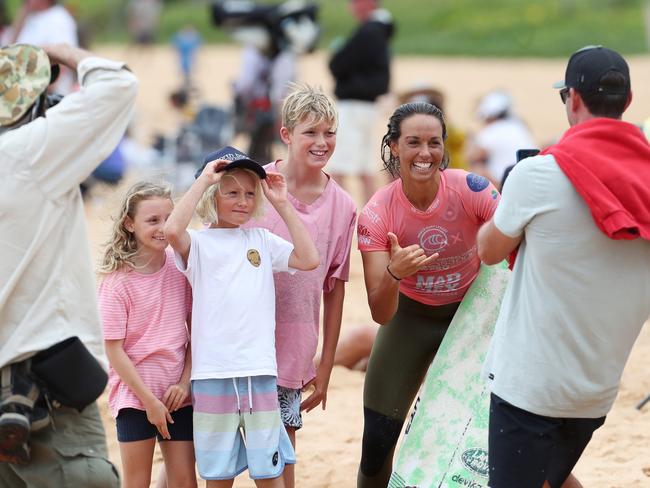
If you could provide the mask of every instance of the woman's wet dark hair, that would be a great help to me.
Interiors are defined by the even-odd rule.
[[[394,177],[399,177],[399,159],[393,155],[390,149],[390,144],[397,141],[401,134],[401,123],[407,118],[416,114],[430,115],[436,118],[441,122],[443,141],[447,140],[447,131],[443,113],[439,108],[434,105],[424,102],[413,102],[401,105],[396,109],[390,118],[387,125],[388,131],[382,138],[381,149],[381,158],[384,164],[384,170],[390,173]],[[446,169],[449,163],[449,154],[445,148],[443,159],[440,166],[440,170]]]

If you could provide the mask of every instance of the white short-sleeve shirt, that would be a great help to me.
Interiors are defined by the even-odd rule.
[[[275,348],[275,300],[273,272],[296,272],[287,264],[294,248],[292,244],[264,229],[259,228],[241,229],[208,228],[200,231],[190,231],[191,243],[187,266],[183,266],[181,258],[176,254],[176,266],[185,274],[192,287],[193,296],[191,341],[192,349],[192,380],[266,375],[277,376]]]
[[[520,149],[531,149],[537,147],[529,130],[522,121],[513,117],[497,120],[485,126],[482,130],[477,133],[475,143],[487,152],[488,156],[486,164],[487,169],[492,177],[497,181],[501,181],[507,168],[516,163],[516,152]]]

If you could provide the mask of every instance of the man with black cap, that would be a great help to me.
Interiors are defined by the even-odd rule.
[[[617,52],[600,46],[590,46],[571,55],[564,80],[557,87],[571,127],[555,145],[515,166],[504,186],[501,201],[493,218],[481,228],[478,239],[478,254],[486,264],[496,264],[518,248],[512,278],[504,298],[484,370],[491,392],[489,443],[490,486],[494,488],[513,487],[577,487],[581,486],[570,474],[593,434],[603,423],[617,395],[622,371],[635,341],[650,312],[650,190],[650,146],[638,127],[620,119],[632,100],[628,63]]]
[[[67,45],[56,45],[44,48],[20,44],[0,48],[0,380],[0,486],[61,487],[68,486],[119,487],[117,471],[108,460],[105,436],[95,400],[105,385],[105,360],[100,322],[95,299],[95,283],[79,185],[116,146],[132,116],[137,90],[137,79],[120,63],[98,58],[83,50]],[[77,71],[82,89],[66,97],[56,105],[47,93],[48,86],[55,78],[51,64],[59,64]],[[40,409],[50,413],[52,423],[35,432],[35,415]],[[50,402],[46,404],[37,390],[46,391]]]

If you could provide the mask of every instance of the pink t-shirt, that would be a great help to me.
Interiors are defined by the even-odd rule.
[[[348,282],[350,249],[356,218],[356,207],[352,199],[331,177],[321,196],[308,206],[289,194],[289,199],[317,247],[320,257],[320,263],[317,269],[308,272],[298,271],[293,275],[278,273],[274,275],[276,294],[276,351],[279,385],[290,388],[300,388],[316,376],[313,361],[318,346],[320,309],[322,293],[332,291],[336,279]],[[263,217],[247,224],[252,227],[262,227],[287,240],[291,240],[288,230],[283,220],[271,205],[267,205]],[[274,162],[266,166],[267,171],[278,171]]]
[[[165,265],[158,271],[151,274],[143,274],[136,271],[118,271],[105,276],[99,285],[97,293],[105,340],[124,340],[123,347],[144,383],[160,400],[169,386],[178,383],[183,370],[186,348],[189,338],[186,322],[191,310],[191,288],[184,275],[176,268],[172,251],[167,249]],[[112,414],[115,418],[121,408],[132,408],[144,410],[143,404],[111,367],[109,371],[109,406]]]
[[[404,278],[400,283],[400,292],[421,303],[432,305],[442,305],[460,301],[478,273],[480,262],[477,252],[476,238],[479,227],[492,217],[501,196],[486,178],[462,170],[448,169],[441,172],[441,182],[436,198],[425,212],[414,207],[405,196],[399,179],[377,191],[360,214],[357,231],[359,251],[391,251],[387,233],[392,232],[397,236],[400,246],[404,247],[418,243],[428,255],[438,252],[440,257],[429,266],[410,276]]]

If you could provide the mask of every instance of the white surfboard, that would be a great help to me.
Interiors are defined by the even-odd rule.
[[[482,265],[478,276],[464,297],[453,319],[422,385],[394,463],[394,468],[388,488],[486,488],[488,480],[488,447],[489,391],[481,375],[481,371],[510,274],[505,262],[492,266]]]

